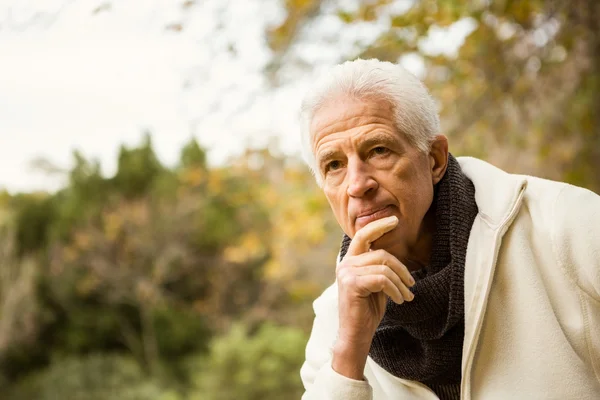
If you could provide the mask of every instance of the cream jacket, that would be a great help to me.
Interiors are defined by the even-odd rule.
[[[463,171],[474,183],[479,211],[471,230],[465,264],[465,331],[462,361],[461,399],[561,399],[600,400],[600,196],[582,188],[532,177],[509,174],[489,164],[475,158],[458,158]],[[332,349],[338,329],[337,289],[334,283],[314,303],[315,318],[312,332],[306,348],[306,359],[300,373],[305,389],[303,400],[363,400],[438,399],[433,392],[420,383],[400,379],[388,373],[368,357],[363,381],[352,380],[338,374],[331,369]]]

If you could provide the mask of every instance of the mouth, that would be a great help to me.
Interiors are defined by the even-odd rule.
[[[388,205],[383,207],[363,212],[356,217],[355,221],[355,225],[357,230],[363,227],[369,223],[373,221],[381,219],[390,216],[394,215],[393,205]]]

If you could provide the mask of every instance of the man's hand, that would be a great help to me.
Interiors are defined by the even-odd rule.
[[[356,232],[345,257],[338,265],[336,271],[339,300],[339,334],[334,349],[332,368],[337,372],[352,379],[361,380],[372,340],[376,330],[384,315],[388,296],[398,304],[411,300],[415,297],[408,288],[414,285],[414,280],[406,267],[395,257],[384,250],[370,251],[371,243],[396,227],[398,219],[393,216],[372,222]]]

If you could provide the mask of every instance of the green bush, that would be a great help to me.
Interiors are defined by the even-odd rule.
[[[265,324],[253,335],[249,334],[248,330],[240,325],[235,326],[227,335],[217,338],[213,341],[210,355],[203,357],[195,357],[188,365],[191,370],[194,387],[188,400],[264,400],[299,399],[303,391],[299,375],[299,370],[304,358],[304,350],[307,338],[303,332],[294,328],[275,326],[271,324]]]
[[[170,393],[148,378],[133,359],[124,356],[96,354],[78,358],[72,357],[56,360],[47,368],[31,375],[18,382],[8,396],[7,400],[109,400],[115,399],[124,400],[178,400],[176,393]]]

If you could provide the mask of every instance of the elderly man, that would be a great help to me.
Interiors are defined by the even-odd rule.
[[[476,158],[454,158],[448,151],[448,139],[441,134],[435,105],[421,81],[399,66],[374,60],[359,60],[337,66],[316,83],[302,104],[304,155],[345,234],[336,266],[336,282],[314,302],[315,318],[301,375],[305,388],[304,400],[349,399],[600,399],[600,197],[585,189],[528,176],[509,174]]]

